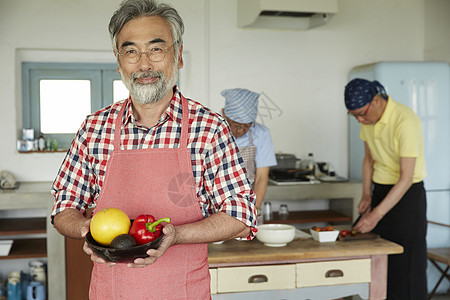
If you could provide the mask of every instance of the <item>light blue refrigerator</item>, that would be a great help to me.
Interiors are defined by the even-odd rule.
[[[446,63],[432,62],[380,62],[353,68],[350,73],[349,80],[356,78],[363,78],[369,80],[377,80],[386,88],[387,92],[394,100],[409,106],[417,113],[421,120],[424,138],[425,156],[427,172],[427,176],[424,181],[427,192],[427,214],[428,220],[446,224],[450,224],[450,65]],[[364,154],[363,142],[359,138],[359,132],[360,126],[354,117],[349,117],[349,178],[356,180],[362,180],[362,161]],[[428,248],[450,247],[450,229],[429,223],[427,237]],[[440,272],[429,262],[428,267],[428,289],[432,289],[439,278]],[[446,292],[449,287],[448,281],[441,283],[438,292]]]

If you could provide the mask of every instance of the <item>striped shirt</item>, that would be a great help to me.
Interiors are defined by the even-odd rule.
[[[124,100],[102,109],[88,116],[81,126],[74,139],[70,148],[65,157],[52,187],[52,192],[56,201],[51,215],[52,221],[56,214],[67,208],[77,209],[86,216],[87,208],[94,205],[98,198],[104,184],[107,162],[113,150],[114,130],[114,121],[123,105],[127,105],[122,119],[121,149],[176,148],[180,147],[181,127],[182,114],[181,93],[175,88],[174,96],[169,106],[156,125],[150,128],[143,127],[133,116],[131,101]],[[241,156],[230,130],[223,117],[191,99],[187,99],[189,111],[188,147],[191,154],[192,169],[195,180],[198,203],[204,217],[207,217],[217,212],[224,212],[241,221],[248,226],[252,227],[252,233],[247,239],[253,238],[257,230],[256,225],[255,196],[248,181]]]

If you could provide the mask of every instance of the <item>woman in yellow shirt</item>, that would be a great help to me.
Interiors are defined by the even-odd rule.
[[[362,168],[363,178],[363,194],[358,207],[359,211],[363,216],[355,226],[356,230],[363,233],[371,231],[376,232],[382,237],[402,245],[404,249],[403,254],[389,256],[388,265],[388,299],[427,299],[426,258],[426,232],[427,228],[426,213],[426,196],[423,181],[426,175],[423,148],[423,139],[420,119],[410,108],[391,99],[387,94],[383,86],[377,81],[369,81],[357,78],[349,82],[345,89],[345,104],[349,113],[354,116],[361,125],[360,138],[364,141],[365,151]]]

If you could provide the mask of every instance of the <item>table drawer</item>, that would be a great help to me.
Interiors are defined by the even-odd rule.
[[[217,273],[218,293],[236,292],[264,290],[285,289],[295,289],[296,264],[289,264],[287,265],[263,266],[241,267],[218,268]]]
[[[370,259],[356,259],[354,260],[330,261],[321,262],[301,263],[297,264],[297,287],[305,287],[329,285],[360,283],[371,282],[371,263]]]
[[[217,294],[217,269],[213,268],[214,269],[209,269],[210,275],[210,284],[211,294]]]

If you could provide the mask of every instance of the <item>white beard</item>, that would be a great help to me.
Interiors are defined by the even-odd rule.
[[[151,72],[153,71],[141,72],[135,72],[131,74],[129,79],[124,77],[122,69],[119,64],[119,69],[121,76],[122,81],[130,92],[132,98],[140,104],[144,104],[155,103],[162,99],[173,87],[176,83],[178,79],[178,69],[177,64],[174,64],[172,75],[170,78],[166,78],[165,74],[161,71]],[[147,84],[143,84],[136,82],[136,79],[142,77],[154,77],[158,78],[156,82]]]

